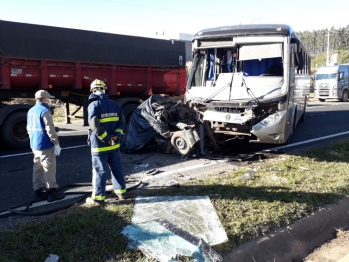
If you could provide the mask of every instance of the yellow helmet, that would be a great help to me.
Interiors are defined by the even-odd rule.
[[[97,79],[96,79],[91,83],[90,88],[90,92],[93,92],[97,90],[103,91],[107,89],[107,87],[104,82],[104,81]]]

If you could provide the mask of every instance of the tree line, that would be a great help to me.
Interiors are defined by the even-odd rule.
[[[340,27],[338,30],[333,27],[330,30],[326,29],[307,31],[296,32],[297,34],[312,57],[312,68],[316,70],[317,67],[321,66],[326,65],[327,49],[328,35],[327,37],[328,31],[330,35],[329,38],[329,54],[331,55],[337,53],[338,55],[338,64],[349,63],[349,24],[345,27]]]

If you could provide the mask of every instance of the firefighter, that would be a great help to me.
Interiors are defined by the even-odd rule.
[[[27,128],[30,140],[30,146],[34,155],[33,176],[33,186],[36,198],[46,198],[50,202],[63,199],[66,195],[58,191],[58,185],[56,182],[56,156],[60,155],[61,148],[59,144],[58,137],[53,122],[50,106],[50,98],[55,98],[45,90],[40,90],[35,93],[36,105],[29,110],[27,114]]]
[[[100,205],[104,203],[107,177],[106,170],[110,168],[113,187],[113,195],[121,199],[126,198],[126,188],[121,159],[120,150],[120,141],[125,123],[122,107],[112,100],[105,94],[107,87],[103,81],[96,79],[90,85],[92,94],[89,96],[88,117],[89,124],[91,128],[89,134],[89,138],[88,140],[91,147],[92,163],[92,184],[93,188],[92,195],[85,200],[88,205]]]

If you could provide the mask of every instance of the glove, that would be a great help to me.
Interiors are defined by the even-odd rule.
[[[112,135],[108,143],[110,145],[115,145],[117,140],[118,140],[118,137],[113,135]]]
[[[54,150],[54,152],[55,156],[59,156],[61,151],[61,148],[59,144],[57,144],[53,147],[55,147]]]

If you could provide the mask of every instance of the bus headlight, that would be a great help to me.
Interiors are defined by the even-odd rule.
[[[286,110],[285,110],[278,112],[274,114],[270,115],[266,118],[261,121],[261,124],[265,125],[263,126],[268,126],[276,123],[279,122],[286,113]]]

